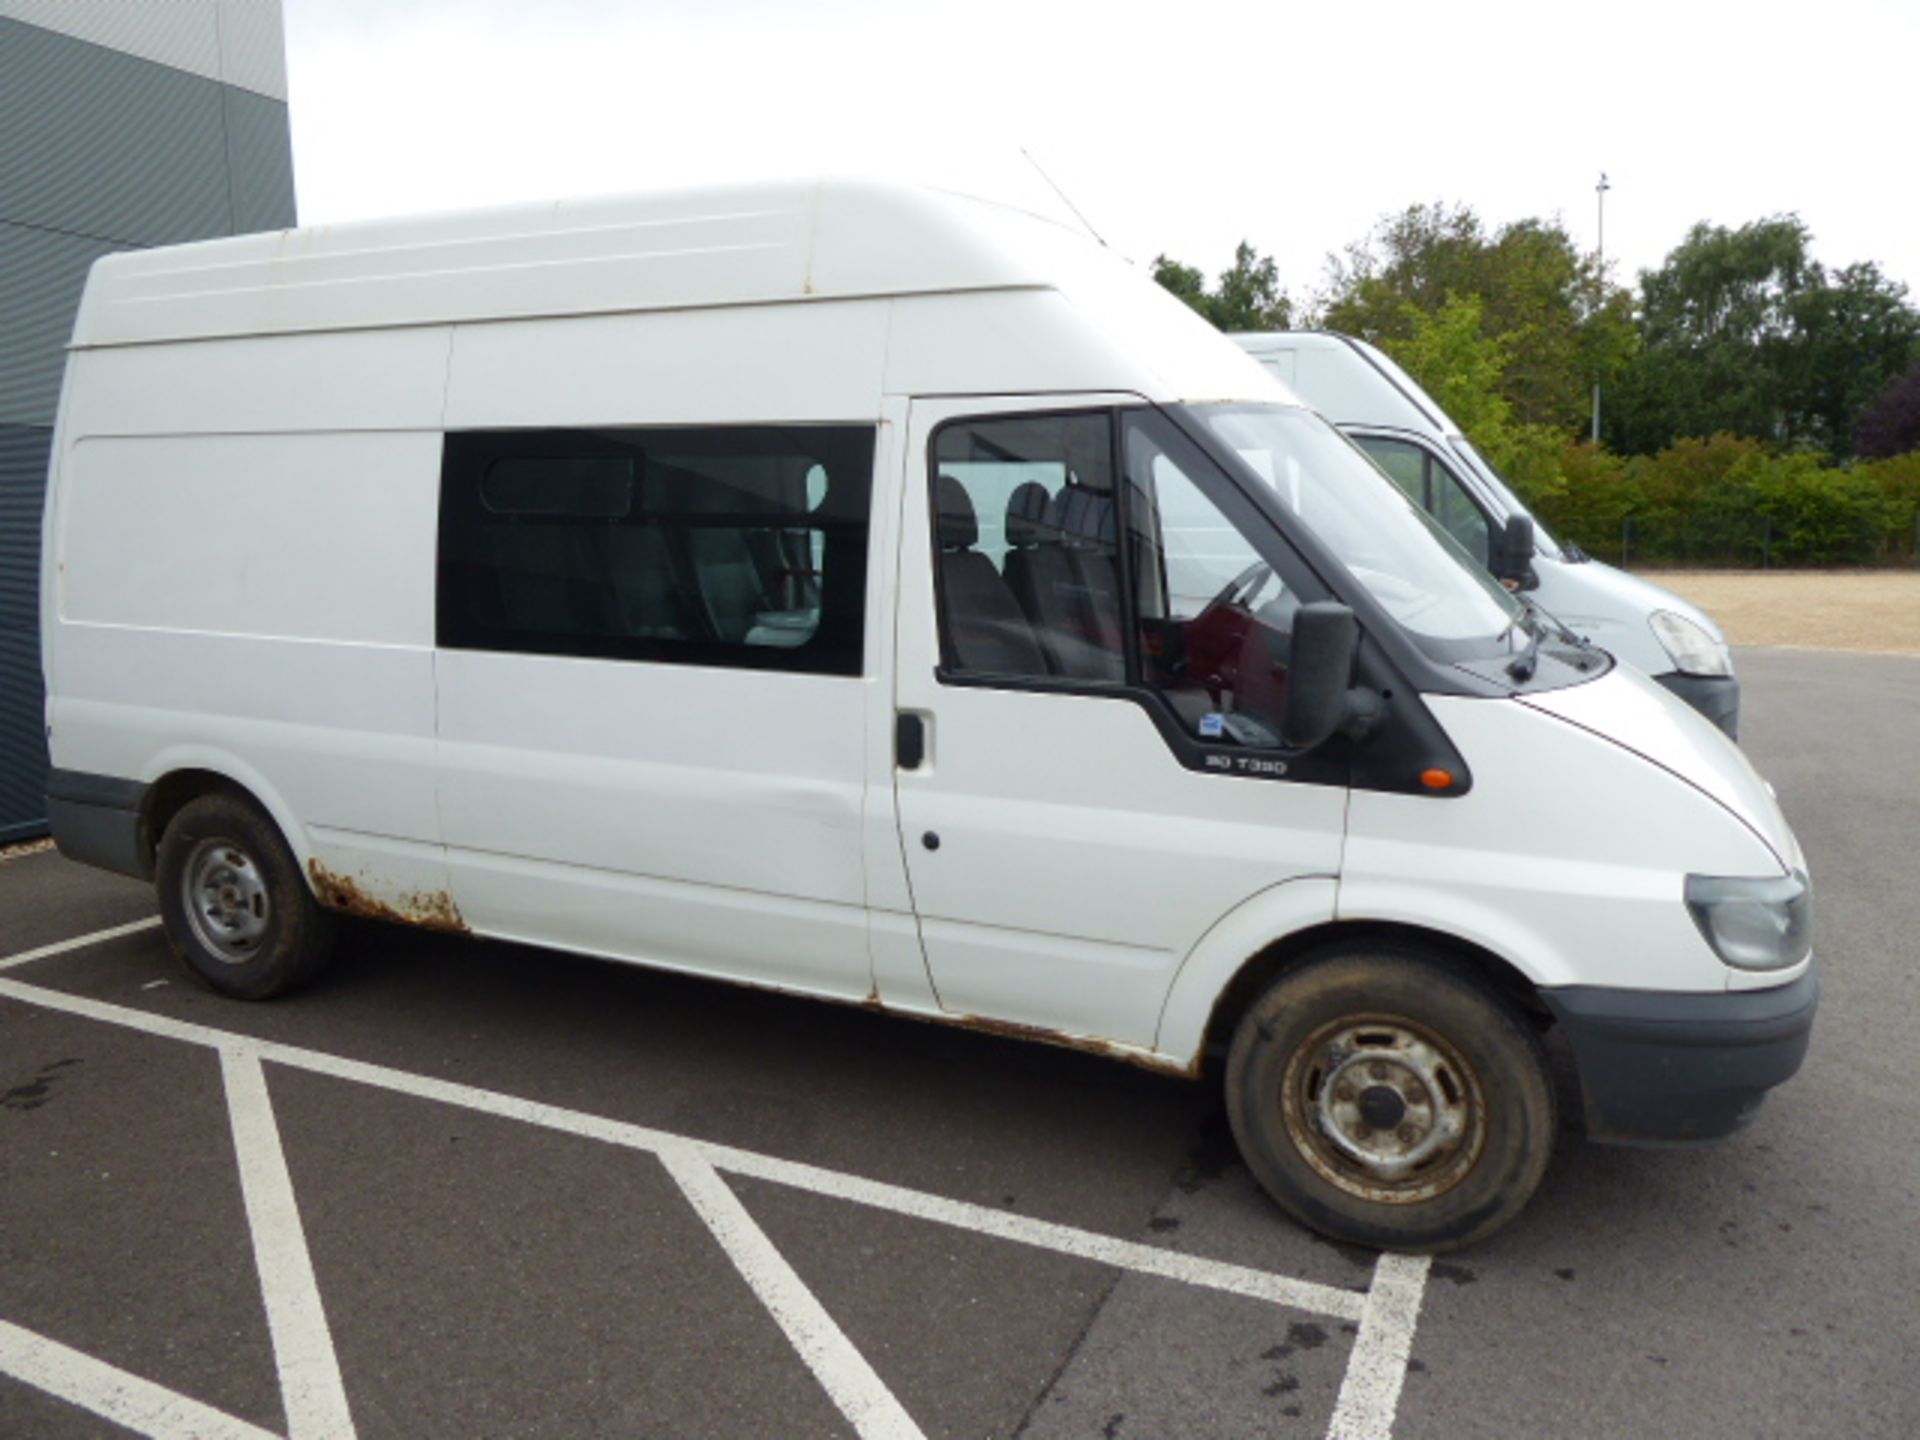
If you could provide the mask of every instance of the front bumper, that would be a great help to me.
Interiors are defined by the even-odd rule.
[[[1569,1042],[1579,1070],[1588,1137],[1602,1142],[1647,1145],[1691,1144],[1719,1139],[1735,1131],[1756,1112],[1768,1091],[1796,1074],[1807,1051],[1818,998],[1817,972],[1811,964],[1799,979],[1770,989],[1705,993],[1682,993],[1583,987],[1550,988],[1541,992]]]
[[[1701,676],[1668,671],[1651,678],[1701,713],[1731,738],[1737,740],[1738,715],[1740,703],[1740,683],[1736,676]]]

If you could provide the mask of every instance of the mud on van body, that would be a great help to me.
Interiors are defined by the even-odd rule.
[[[1559,1125],[1541,1037],[1558,1026],[1577,1060],[1586,1128],[1604,1139],[1680,1141],[1723,1136],[1800,1063],[1815,1003],[1804,860],[1768,789],[1726,738],[1660,687],[1526,613],[1338,433],[1156,285],[1079,236],[1020,213],[931,191],[838,182],[688,193],[292,232],[111,257],[95,266],[77,322],[54,453],[42,578],[53,828],[70,856],[155,880],[169,939],[196,976],[223,993],[264,998],[314,973],[341,909],[1059,1039],[1186,1075],[1222,1053],[1228,1107],[1247,1162],[1289,1214],[1330,1234],[1374,1244],[1445,1249],[1489,1233],[1526,1203]]]

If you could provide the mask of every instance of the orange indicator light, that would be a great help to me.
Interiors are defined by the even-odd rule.
[[[1420,779],[1423,785],[1432,790],[1443,790],[1451,788],[1455,782],[1455,777],[1450,771],[1438,768],[1431,768],[1422,772]]]

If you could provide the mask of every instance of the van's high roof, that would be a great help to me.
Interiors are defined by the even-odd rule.
[[[109,256],[96,263],[74,330],[74,349],[206,339],[580,315],[1018,290],[1063,291],[1080,314],[1123,343],[1185,396],[1289,398],[1140,271],[1074,230],[1010,207],[923,187],[863,180],[815,180],[675,191],[296,229]]]
[[[1397,428],[1442,439],[1459,433],[1459,427],[1380,350],[1355,337],[1324,330],[1234,334],[1229,336],[1268,367],[1274,375],[1335,424]]]

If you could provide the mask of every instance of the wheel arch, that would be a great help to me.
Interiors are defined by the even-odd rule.
[[[1391,946],[1417,949],[1482,982],[1542,1029],[1553,1019],[1534,982],[1508,960],[1480,945],[1447,932],[1401,922],[1373,920],[1334,920],[1291,933],[1248,958],[1220,993],[1203,1031],[1202,1056],[1223,1053],[1244,1013],[1279,976],[1331,951],[1368,946]]]
[[[1331,948],[1371,943],[1416,947],[1475,976],[1537,1023],[1550,1018],[1534,979],[1504,954],[1461,934],[1410,921],[1369,917],[1342,918],[1337,912],[1337,883],[1332,877],[1305,877],[1281,883],[1250,898],[1215,924],[1190,951],[1169,990],[1156,1035],[1155,1050],[1200,1069],[1209,1055],[1217,1055],[1248,1005],[1280,974]]]
[[[309,851],[302,828],[284,798],[252,768],[230,758],[198,755],[173,757],[173,762],[156,767],[156,777],[149,780],[140,807],[140,854],[150,878],[154,873],[158,847],[168,823],[188,804],[205,794],[221,792],[233,794],[258,806],[280,832],[304,873]]]

